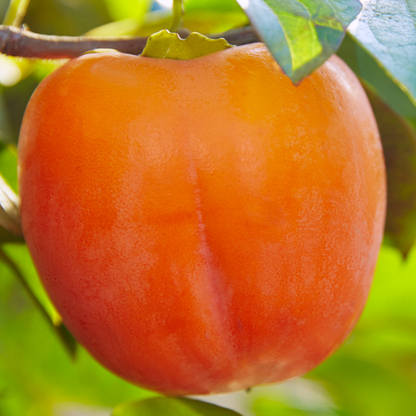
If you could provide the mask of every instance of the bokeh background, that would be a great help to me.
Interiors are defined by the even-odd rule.
[[[249,392],[201,398],[237,410],[246,416],[416,416],[416,250],[411,250],[405,260],[397,249],[384,245],[381,251],[373,286],[367,306],[357,327],[342,347],[331,357],[316,369],[303,377],[279,385],[255,388]],[[52,317],[58,318],[42,290],[25,244],[8,236],[0,236],[0,416],[109,416],[113,407],[120,402],[154,396],[155,393],[137,388],[115,377],[94,361],[81,347],[77,348],[76,358],[72,358],[46,320],[22,283],[23,278]],[[170,25],[171,13],[162,6],[170,3],[138,0],[31,0],[24,21],[33,32],[58,35],[146,35]],[[25,106],[38,83],[61,62],[53,61],[33,61],[0,56],[0,173],[17,193],[16,154],[15,147]],[[188,0],[185,26],[206,33],[219,32],[243,25],[248,22],[233,0]],[[0,19],[4,18],[9,2],[0,0]]]

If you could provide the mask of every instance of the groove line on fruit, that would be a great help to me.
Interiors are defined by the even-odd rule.
[[[199,251],[204,261],[204,267],[209,287],[211,291],[210,302],[210,309],[217,316],[212,316],[215,323],[215,330],[220,333],[223,347],[227,353],[227,358],[230,364],[233,368],[237,365],[236,358],[236,353],[232,336],[229,313],[224,296],[227,290],[223,283],[222,274],[217,261],[209,243],[209,236],[207,232],[207,225],[204,220],[203,211],[203,206],[200,179],[198,175],[198,169],[194,158],[190,150],[185,150],[188,161],[188,170],[193,188],[196,215],[197,219],[197,229],[200,249]]]

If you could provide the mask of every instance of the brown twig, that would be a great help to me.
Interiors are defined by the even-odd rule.
[[[82,36],[78,37],[42,35],[31,32],[23,28],[18,28],[0,25],[0,53],[12,56],[31,58],[54,59],[60,59],[71,58],[79,56],[88,51],[101,48],[110,49],[115,49],[121,52],[137,55],[141,53],[148,39],[144,37],[133,37],[103,38]],[[246,27],[233,30],[212,36],[212,38],[224,37],[230,43],[236,45],[241,45],[256,42],[258,41],[258,37],[251,27]]]
[[[257,34],[251,26],[235,29],[229,31],[214,35],[208,36],[213,39],[224,38],[231,44],[238,46],[251,43],[260,42],[260,39]]]
[[[34,33],[24,29],[7,26],[0,26],[0,52],[7,55],[31,58],[54,59],[72,58],[81,55],[87,51],[100,48],[107,48],[114,49],[133,54],[139,54],[142,50],[146,42],[146,38],[101,38],[58,36],[42,35]]]

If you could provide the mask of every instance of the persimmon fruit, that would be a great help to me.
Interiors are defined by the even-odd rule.
[[[385,169],[378,131],[368,100],[353,72],[336,56],[296,86],[284,75],[262,43],[232,48],[187,61],[133,56],[115,52],[84,55],[61,66],[39,85],[27,108],[18,145],[22,227],[27,244],[44,285],[70,331],[95,358],[114,373],[138,385],[170,395],[221,393],[279,381],[305,373],[319,364],[340,345],[353,328],[366,302],[383,234],[386,202]]]

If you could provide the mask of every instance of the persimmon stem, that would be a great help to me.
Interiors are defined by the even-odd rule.
[[[147,37],[94,37],[82,36],[78,37],[60,36],[54,36],[37,34],[23,28],[18,28],[0,25],[0,53],[18,57],[49,59],[66,59],[79,56],[88,51],[101,48],[115,49],[121,52],[137,55],[141,53],[147,41]],[[245,27],[210,36],[209,37],[215,39],[223,37],[231,44],[236,45],[241,45],[260,41],[258,37],[251,27]],[[178,33],[183,37],[187,37],[190,31],[184,30],[179,30]]]

